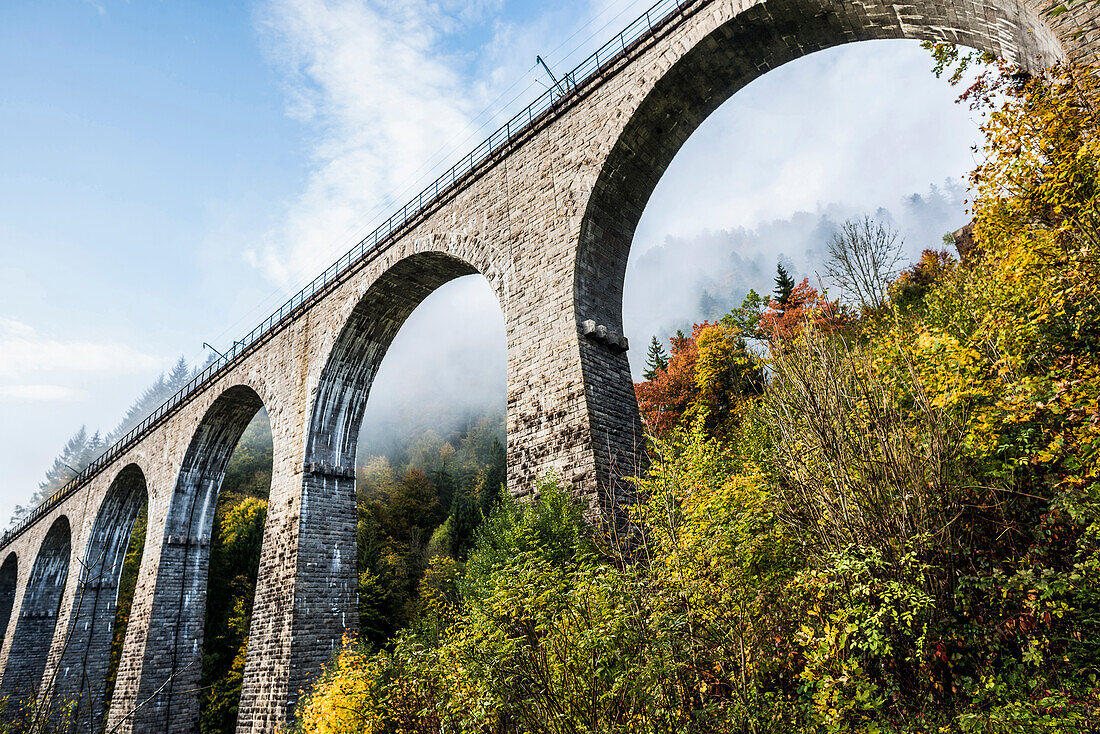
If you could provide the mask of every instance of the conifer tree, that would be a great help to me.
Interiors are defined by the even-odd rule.
[[[52,494],[63,487],[103,451],[104,443],[98,431],[89,439],[86,428],[82,426],[67,442],[46,473],[37,490],[25,505],[16,505],[10,522],[14,524],[28,515],[35,507]]]
[[[643,374],[644,380],[651,381],[656,379],[658,372],[668,369],[668,354],[655,336],[653,336],[647,354],[646,368]]]
[[[167,397],[170,397],[184,387],[191,378],[194,373],[182,354],[176,364],[169,373],[166,381]]]
[[[62,487],[82,470],[86,464],[84,462],[89,451],[89,439],[85,425],[81,428],[70,438],[47,472],[44,479],[39,485],[43,497]],[[99,435],[97,431],[94,438],[99,442]],[[32,501],[32,506],[38,503]]]
[[[163,372],[142,394],[130,407],[121,422],[106,438],[107,445],[113,443],[139,424],[183,387],[191,379],[193,372],[182,355],[167,376]]]
[[[777,263],[777,275],[774,281],[776,288],[773,298],[776,302],[782,306],[786,306],[789,302],[791,294],[796,284],[794,279],[782,265],[783,264]]]

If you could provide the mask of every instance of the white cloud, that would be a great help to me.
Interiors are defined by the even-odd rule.
[[[0,401],[25,402],[55,402],[79,400],[87,397],[87,392],[62,385],[0,385]]]
[[[485,2],[429,2],[422,0],[386,3],[370,3],[353,0],[271,0],[262,7],[260,21],[271,57],[285,76],[289,113],[316,129],[313,150],[315,164],[303,191],[261,249],[248,255],[274,281],[285,287],[317,273],[360,236],[371,213],[387,215],[412,192],[404,191],[443,142],[470,134],[470,121],[481,100],[457,70],[461,60],[446,50],[449,37],[484,12]]]
[[[7,336],[26,338],[34,337],[34,329],[28,325],[18,321],[0,316],[0,338]]]
[[[263,0],[256,15],[267,54],[284,78],[288,114],[306,123],[315,133],[311,145],[314,163],[303,189],[259,247],[244,254],[247,260],[283,288],[300,284],[321,271],[507,118],[534,98],[546,74],[533,66],[536,53],[548,58],[561,74],[646,7],[648,0],[586,0],[578,3],[537,5],[533,16],[515,20],[502,11],[503,0],[415,0],[376,2],[362,0]]]
[[[15,388],[28,379],[34,379],[45,373],[69,376],[73,379],[90,373],[109,374],[130,374],[149,371],[165,365],[166,360],[114,342],[95,342],[83,339],[63,340],[42,335],[31,326],[12,319],[0,317],[0,383],[7,387]]]

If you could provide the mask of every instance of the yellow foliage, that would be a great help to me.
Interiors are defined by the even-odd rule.
[[[345,640],[345,644],[312,693],[303,703],[298,713],[299,727],[302,734],[370,734],[383,730],[384,693],[377,679],[375,660],[361,648]]]

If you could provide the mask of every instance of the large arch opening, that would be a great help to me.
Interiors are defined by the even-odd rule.
[[[430,565],[464,561],[483,513],[487,516],[506,482],[506,343],[503,316],[496,298],[485,279],[473,274],[442,285],[409,315],[381,362],[364,414],[357,451],[357,565],[360,638],[375,646],[384,646],[397,631],[415,622],[422,580]]]
[[[1060,45],[1042,18],[1023,4],[994,2],[979,6],[915,8],[903,17],[888,5],[839,6],[817,0],[775,0],[737,12],[697,42],[660,75],[614,138],[585,209],[577,251],[575,312],[612,332],[623,334],[623,296],[627,265],[639,221],[654,190],[678,151],[699,126],[734,94],[769,71],[808,54],[849,43],[885,39],[946,40],[994,53],[1030,68],[1065,57]],[[628,359],[624,353],[593,338],[581,338],[580,347],[586,386],[600,384],[601,395],[588,394],[590,417],[601,475],[598,480],[614,489],[622,475],[631,473],[639,459],[638,437],[642,432]],[[640,345],[644,351],[648,334]]]
[[[944,247],[943,237],[968,222],[965,176],[973,166],[973,148],[981,143],[979,121],[967,106],[956,101],[960,89],[933,75],[930,54],[916,41],[894,39],[845,44],[800,57],[747,84],[707,118],[678,151],[647,202],[632,241],[623,291],[623,330],[635,348],[628,353],[633,381],[642,383],[648,370],[652,338],[669,355],[674,334],[691,334],[695,324],[717,321],[741,304],[751,289],[764,298],[773,293],[777,267],[780,263],[798,283],[807,278],[812,288],[827,287],[830,299],[844,296],[827,277],[828,245],[844,223],[869,217],[897,234],[904,265],[919,260],[922,251]]]
[[[196,430],[183,461],[170,504],[164,533],[138,698],[144,704],[133,713],[135,730],[153,730],[169,732],[220,731],[235,723],[250,613],[253,599],[271,470],[270,432],[260,396],[248,386],[230,387],[214,401]],[[241,475],[230,482],[234,494],[253,481],[263,499],[228,506],[221,495],[233,456],[242,443],[260,447],[261,457],[236,463]],[[215,587],[210,576],[237,571],[237,565],[246,566],[239,578],[218,579]],[[219,695],[216,707],[203,707],[215,689]],[[237,670],[236,685],[224,686],[231,671]],[[241,442],[250,425],[255,441]],[[249,474],[252,464],[260,464],[259,477]],[[113,721],[131,712],[115,711]],[[216,649],[204,643],[208,632]]]
[[[110,486],[94,522],[80,569],[80,580],[70,614],[69,625],[50,694],[51,709],[64,712],[65,723],[71,731],[101,732],[105,724],[110,690],[113,684],[112,653],[118,616],[121,579],[136,521],[145,511],[148,498],[145,476],[137,465],[130,464],[121,471]],[[136,556],[140,564],[141,548]]]
[[[24,706],[32,704],[37,695],[53,639],[59,610],[69,569],[71,542],[71,531],[68,517],[62,516],[55,520],[43,539],[28,579],[0,687],[0,697],[8,700],[6,715],[10,720],[19,716]]]
[[[442,252],[425,252],[401,260],[375,282],[358,303],[341,334],[324,371],[314,413],[308,454],[316,482],[337,482],[347,524],[344,529],[355,563],[350,602],[357,607],[356,624],[362,638],[379,646],[408,621],[419,580],[433,554],[461,555],[479,508],[495,501],[505,480],[506,355],[503,316],[498,296],[473,265]],[[318,476],[327,465],[328,476]]]
[[[15,552],[10,552],[0,567],[0,647],[1,649],[6,638],[12,610],[14,604],[18,581],[18,560]]]
[[[211,538],[205,619],[203,635],[199,730],[201,734],[229,734],[235,731],[249,636],[250,623],[255,601],[261,550],[271,484],[274,448],[269,415],[262,407],[248,425],[229,458],[216,503]]]

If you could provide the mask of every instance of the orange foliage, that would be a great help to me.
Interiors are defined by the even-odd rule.
[[[671,339],[672,354],[665,369],[656,368],[654,379],[634,385],[642,414],[649,429],[660,438],[666,436],[679,425],[700,418],[714,435],[726,435],[737,423],[738,405],[745,396],[759,393],[763,390],[764,378],[756,359],[749,353],[739,328],[724,321],[717,323],[704,322],[695,325],[691,337],[675,337]]]
[[[710,323],[695,324],[691,337],[671,337],[672,350],[667,369],[657,369],[655,379],[635,384],[636,395],[642,415],[648,427],[657,435],[664,436],[679,424],[682,417],[690,406],[695,393],[695,373],[698,356],[697,339],[704,329],[713,328]]]
[[[766,340],[788,338],[799,333],[804,323],[808,321],[819,327],[834,329],[842,325],[845,320],[837,301],[829,301],[822,297],[817,290],[809,285],[808,278],[804,278],[792,291],[786,303],[779,303],[773,298],[769,300],[769,304],[760,317],[760,330]]]

